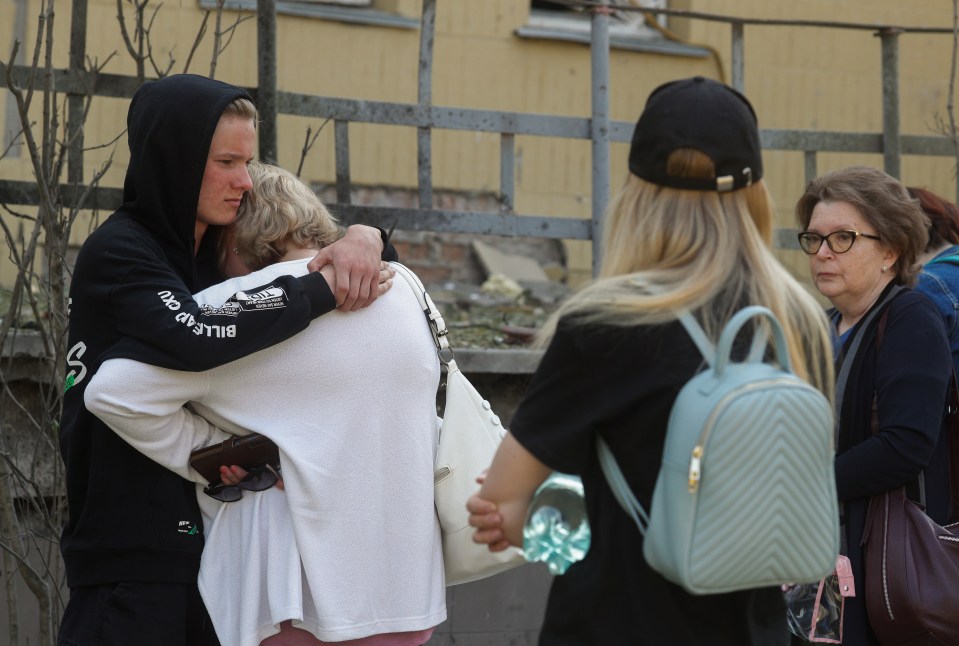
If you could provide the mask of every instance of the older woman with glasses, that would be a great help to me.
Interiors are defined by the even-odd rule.
[[[910,493],[924,485],[926,513],[939,524],[947,521],[950,499],[946,433],[942,433],[952,366],[943,324],[932,305],[909,288],[915,284],[920,267],[917,260],[928,242],[928,220],[915,200],[897,180],[877,169],[855,166],[826,174],[810,183],[794,209],[803,229],[799,234],[800,247],[809,257],[811,276],[816,287],[834,306],[828,312],[835,331],[837,431],[836,479],[843,521],[842,551],[851,559],[857,596],[846,599],[843,645],[879,644],[869,624],[864,602],[862,538],[870,496],[905,486]]]

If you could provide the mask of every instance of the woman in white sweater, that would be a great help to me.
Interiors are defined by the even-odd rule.
[[[196,483],[207,534],[198,584],[222,644],[230,646],[337,643],[367,646],[412,646],[425,643],[446,614],[440,534],[433,507],[433,462],[438,430],[435,401],[440,370],[432,337],[415,297],[405,281],[399,281],[369,308],[349,313],[334,312],[314,320],[305,331],[273,347],[207,372],[179,372],[124,359],[106,361],[86,388],[86,406],[139,451]],[[305,275],[308,261],[337,235],[336,222],[311,190],[292,175],[274,166],[251,164],[253,187],[235,222],[224,234],[221,268],[235,277],[194,296],[199,305],[222,311],[226,325],[232,309],[270,300],[256,290],[278,274]],[[269,436],[279,446],[285,490],[244,491],[241,500],[223,504],[201,493],[206,481],[186,464],[192,450],[250,430]]]

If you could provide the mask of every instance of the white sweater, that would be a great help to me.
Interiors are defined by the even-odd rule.
[[[229,437],[215,427],[239,434],[248,429],[269,436],[279,446],[286,489],[244,494],[240,502],[219,504],[197,490],[205,516],[207,540],[201,564],[199,587],[223,645],[253,646],[278,631],[278,623],[288,618],[323,641],[341,641],[375,634],[421,630],[440,624],[446,618],[441,541],[433,505],[433,462],[439,426],[435,403],[440,368],[426,319],[406,281],[395,281],[392,289],[367,308],[354,313],[331,312],[313,321],[305,331],[277,345],[207,372],[190,373],[163,369],[120,358],[105,362],[86,388],[86,406],[138,450],[193,481],[206,484],[200,475],[185,465],[191,450]],[[199,302],[217,306],[239,290],[250,290],[281,274],[303,275],[308,260],[280,263],[250,275],[222,283],[196,295]],[[187,402],[211,424],[181,408]]]

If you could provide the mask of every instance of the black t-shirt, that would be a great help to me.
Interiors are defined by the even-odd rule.
[[[643,558],[641,533],[617,503],[601,472],[594,445],[598,433],[607,441],[640,503],[648,510],[660,465],[670,409],[680,389],[705,363],[680,323],[626,328],[574,326],[562,321],[513,420],[511,431],[520,443],[547,466],[582,477],[593,540],[586,558],[553,581],[540,641],[543,645],[608,644],[779,646],[788,642],[782,593],[776,587],[708,596],[693,596],[650,569]]]

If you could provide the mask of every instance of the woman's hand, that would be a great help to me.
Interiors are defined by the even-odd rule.
[[[335,270],[335,276],[332,282],[327,278],[334,295],[338,309],[345,311],[354,311],[368,306],[391,287],[392,269],[381,261],[383,245],[379,230],[365,225],[351,225],[344,237],[321,250],[308,265],[309,271],[318,271],[331,264]]]
[[[237,465],[228,466],[222,465],[219,470],[221,480],[225,485],[232,486],[236,486],[247,476],[249,472],[243,468]],[[279,475],[275,486],[282,491],[285,487],[284,486],[282,475]]]
[[[382,296],[392,287],[395,270],[390,266],[388,262],[381,261],[379,274],[378,278],[379,282],[377,288],[378,293],[377,297]],[[336,284],[336,271],[333,264],[329,264],[322,267],[319,272],[324,278],[330,286],[332,290]],[[336,308],[342,311],[348,311],[344,303],[339,303]]]
[[[470,513],[469,524],[476,528],[473,541],[488,545],[492,551],[502,550],[508,545],[523,547],[523,529],[530,502],[536,490],[553,470],[542,463],[519,443],[511,433],[507,432],[499,446],[487,473],[482,474],[476,479],[482,488],[467,501],[467,509]]]
[[[467,508],[470,513],[469,524],[476,529],[473,535],[473,541],[480,544],[486,544],[491,552],[497,552],[505,550],[510,544],[502,531],[503,517],[498,513],[496,504],[492,502],[479,497],[478,493],[470,497],[467,502]],[[475,480],[481,485],[485,482],[486,470]]]

